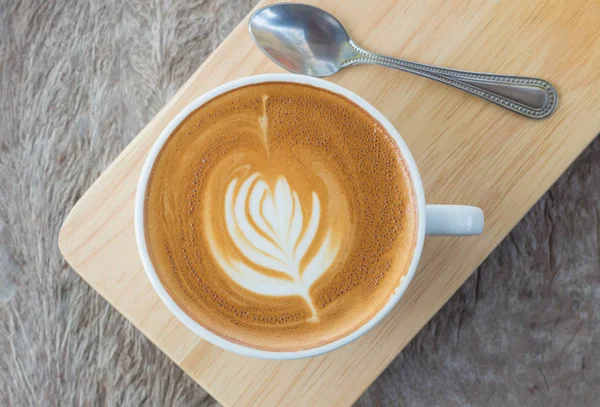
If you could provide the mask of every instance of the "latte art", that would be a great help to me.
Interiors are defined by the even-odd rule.
[[[292,190],[286,178],[281,175],[277,180],[273,191],[260,173],[254,173],[242,182],[237,178],[233,179],[227,189],[224,208],[227,227],[231,239],[243,256],[237,259],[224,255],[216,243],[209,228],[209,244],[218,262],[232,280],[244,288],[258,294],[274,296],[299,295],[306,301],[312,312],[310,321],[318,321],[318,314],[309,293],[310,286],[326,271],[333,262],[339,249],[339,243],[333,241],[331,232],[321,220],[321,206],[316,192],[312,192],[312,202],[310,203],[309,218],[304,220],[302,203],[296,191]],[[319,248],[310,260],[302,265],[309,246],[319,243]],[[262,273],[260,269],[269,269],[279,274],[270,276]],[[324,237],[317,242],[319,234]],[[207,225],[211,219],[206,219]]]
[[[317,347],[334,341],[359,328],[385,305],[407,271],[414,249],[417,224],[412,185],[398,148],[380,124],[359,107],[341,96],[311,86],[283,83],[263,83],[237,89],[216,97],[187,116],[170,136],[159,153],[148,181],[145,212],[145,236],[150,259],[158,277],[171,298],[191,318],[206,329],[223,338],[249,347],[273,351],[292,351]]]

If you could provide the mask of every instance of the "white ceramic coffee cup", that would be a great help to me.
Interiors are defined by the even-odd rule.
[[[425,235],[453,235],[457,236],[476,235],[482,233],[484,224],[484,215],[480,208],[470,206],[448,205],[426,205],[423,185],[415,162],[409,148],[391,123],[373,106],[352,92],[340,86],[321,79],[305,76],[289,74],[267,74],[243,78],[222,85],[206,93],[184,108],[164,129],[152,147],[144,164],[138,185],[135,201],[135,229],[138,248],[145,271],[153,287],[170,311],[192,331],[211,343],[229,351],[248,356],[269,359],[285,360],[316,356],[336,349],[353,341],[367,332],[383,319],[398,302],[405,292],[416,271],[421,254]],[[233,89],[263,82],[286,82],[312,85],[341,95],[351,100],[365,110],[381,124],[393,138],[399,148],[410,173],[414,187],[418,217],[418,228],[413,257],[407,273],[401,280],[387,303],[375,316],[362,326],[343,338],[319,347],[291,352],[277,352],[260,350],[240,345],[221,338],[203,327],[187,315],[173,300],[162,285],[150,260],[146,244],[144,221],[144,211],[146,188],[150,173],[160,150],[170,135],[190,113],[210,100]]]

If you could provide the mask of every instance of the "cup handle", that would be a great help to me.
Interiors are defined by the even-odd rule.
[[[484,228],[484,216],[483,212],[480,208],[472,206],[454,205],[426,205],[426,235],[443,236],[463,236],[478,235],[482,233]]]

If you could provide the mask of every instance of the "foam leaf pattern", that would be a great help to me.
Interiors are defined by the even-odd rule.
[[[241,256],[226,256],[214,241],[210,242],[213,253],[224,270],[236,283],[246,289],[261,295],[278,296],[299,295],[306,301],[312,312],[311,320],[318,321],[317,311],[309,293],[311,285],[332,265],[340,247],[339,242],[334,241],[331,229],[323,223],[320,200],[316,192],[311,193],[310,211],[301,200],[297,192],[292,189],[285,177],[278,177],[273,189],[260,173],[254,173],[244,179],[234,178],[227,187],[224,208],[227,232]],[[321,245],[313,250],[311,259],[305,258],[314,244]],[[307,220],[303,213],[311,213]],[[264,273],[265,269],[276,273]]]

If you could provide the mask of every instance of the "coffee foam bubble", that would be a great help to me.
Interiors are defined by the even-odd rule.
[[[164,146],[154,167],[148,189],[146,213],[147,242],[152,261],[162,283],[179,306],[204,327],[229,340],[253,347],[276,351],[304,349],[322,345],[346,335],[371,318],[385,303],[406,271],[411,259],[416,231],[416,219],[412,186],[396,145],[379,123],[347,99],[313,87],[293,84],[270,83],[245,87],[220,96],[194,112],[179,126]]]

